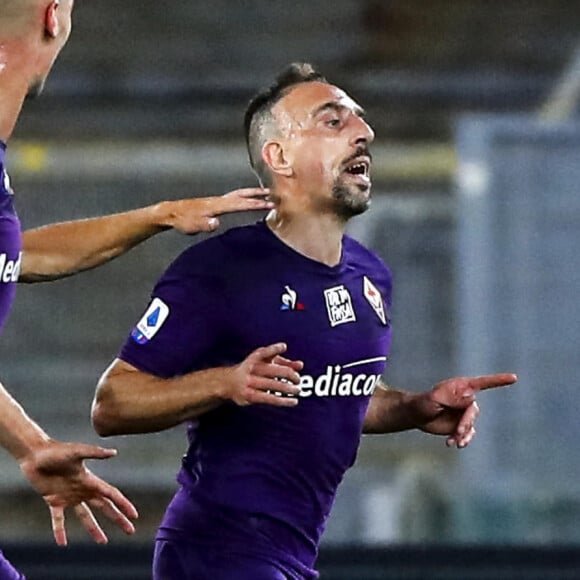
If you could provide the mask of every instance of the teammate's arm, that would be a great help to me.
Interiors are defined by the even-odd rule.
[[[42,495],[49,508],[55,540],[60,545],[66,545],[65,512],[66,508],[74,508],[78,518],[94,540],[99,543],[107,543],[107,537],[93,515],[91,508],[99,510],[129,535],[136,530],[130,520],[136,518],[138,514],[134,506],[119,490],[92,474],[84,465],[84,459],[106,459],[117,454],[114,450],[76,443],[65,443],[51,439],[26,413],[0,384],[0,443],[18,462],[22,471],[36,490]]]
[[[425,432],[438,435],[446,435],[448,446],[464,447],[470,443],[475,434],[474,424],[479,412],[475,397],[479,391],[511,385],[517,381],[517,375],[506,373],[476,377],[461,377],[449,379],[436,384],[430,391],[419,393],[411,393],[393,389],[382,383],[379,384],[372,397],[365,418],[363,430],[366,433],[387,433],[417,428]]]
[[[164,430],[201,415],[227,402],[232,402],[238,405],[261,404],[290,407],[297,404],[298,385],[300,381],[299,372],[303,366],[302,361],[291,361],[281,356],[286,349],[286,344],[279,343],[256,349],[238,365],[198,371],[168,379],[158,377],[141,371],[123,360],[116,359],[100,378],[92,408],[92,421],[97,433],[102,436],[142,433]]]
[[[168,229],[175,229],[186,234],[214,231],[220,224],[215,216],[232,212],[268,209],[273,205],[264,199],[268,190],[256,188],[245,188],[220,196],[160,202],[154,205],[118,214],[88,219],[52,224],[23,232],[23,254],[19,281],[29,283],[54,280],[96,267],[126,252],[150,237]]]

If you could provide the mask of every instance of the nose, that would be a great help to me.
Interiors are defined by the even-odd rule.
[[[375,134],[373,130],[369,124],[361,117],[357,115],[353,115],[354,122],[353,139],[354,144],[368,144],[372,142],[375,138]]]

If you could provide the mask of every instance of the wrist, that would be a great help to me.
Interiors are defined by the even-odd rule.
[[[427,424],[437,417],[441,410],[441,405],[433,398],[433,389],[425,392],[419,393],[414,395],[414,399],[411,404],[413,414],[413,418],[416,428],[421,429]]]
[[[177,216],[175,209],[176,202],[172,201],[163,201],[147,208],[151,213],[151,225],[160,231],[168,230],[173,228],[175,224]]]
[[[31,437],[19,442],[11,451],[13,456],[21,467],[32,459],[36,454],[49,445],[50,445],[51,439],[46,433],[42,432],[35,434]]]
[[[219,368],[213,369],[216,373],[214,381],[215,382],[214,393],[215,397],[220,403],[233,401],[233,396],[235,381],[235,367],[223,367]]]

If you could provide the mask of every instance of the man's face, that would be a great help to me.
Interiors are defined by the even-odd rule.
[[[371,181],[370,176],[371,159],[369,145],[375,137],[373,131],[363,118],[363,110],[342,90],[332,85],[320,82],[311,82],[298,85],[276,104],[273,110],[284,138],[284,146],[300,188],[311,192],[313,203],[323,211],[330,211],[345,219],[364,212],[370,204]]]
[[[37,97],[42,91],[47,78],[58,55],[67,42],[71,32],[72,24],[72,13],[74,5],[74,0],[59,0],[51,3],[49,7],[44,7],[45,12],[43,14],[44,40],[42,46],[42,53],[39,59],[39,69],[38,73],[30,85],[28,93],[29,98]],[[56,25],[54,29],[49,29],[51,22],[48,21],[51,17]]]

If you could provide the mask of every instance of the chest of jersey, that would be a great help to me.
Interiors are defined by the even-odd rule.
[[[273,271],[258,284],[249,282],[236,286],[236,297],[227,301],[236,306],[230,313],[232,346],[247,351],[232,353],[236,359],[255,348],[277,342],[285,342],[288,346],[287,356],[305,362],[304,376],[312,376],[312,381],[305,379],[306,392],[311,392],[319,376],[330,376],[325,380],[335,392],[341,383],[337,378],[338,374],[356,375],[359,370],[366,370],[367,375],[381,373],[384,368],[391,341],[390,323],[387,305],[379,281],[373,280],[372,274],[359,271],[351,271],[338,275],[281,275]],[[355,389],[359,394],[360,380]],[[344,392],[347,383],[342,381]]]

